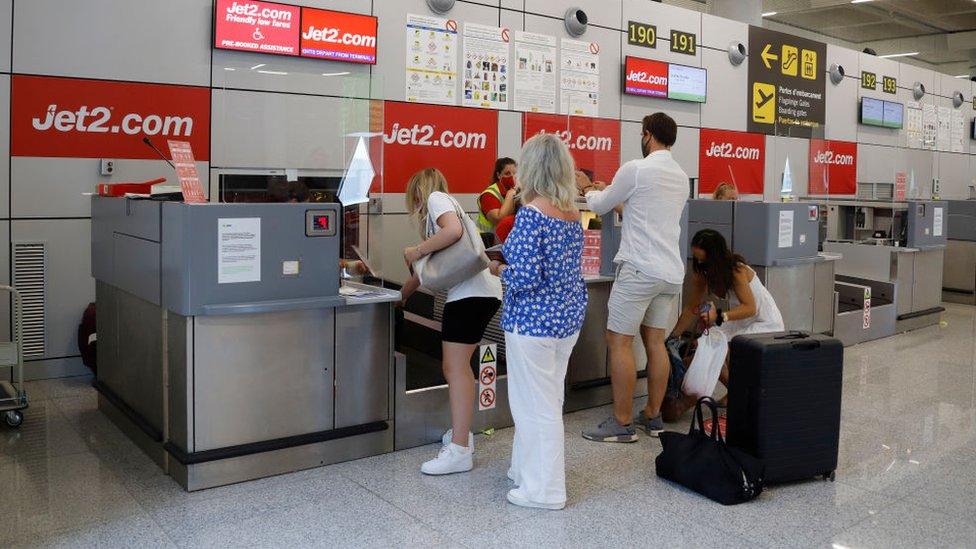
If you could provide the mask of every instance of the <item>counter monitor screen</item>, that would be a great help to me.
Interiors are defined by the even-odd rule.
[[[860,120],[862,124],[882,127],[884,124],[884,101],[867,97],[863,97],[861,101]]]
[[[668,79],[668,99],[702,103],[706,102],[707,74],[706,69],[676,64],[669,64]]]
[[[322,59],[368,64],[375,64],[377,51],[377,18],[373,16],[302,7],[301,12],[301,56]]]
[[[903,126],[903,120],[904,106],[900,103],[884,101],[883,110],[883,125],[888,128],[901,129]]]
[[[215,4],[214,27],[214,47],[220,49],[253,52],[291,56],[299,56],[300,7],[264,1],[246,0],[217,0]]]
[[[976,119],[974,119],[971,125],[971,139],[976,140]]]
[[[625,62],[625,77],[624,92],[628,94],[664,98],[668,98],[669,63],[627,56]]]

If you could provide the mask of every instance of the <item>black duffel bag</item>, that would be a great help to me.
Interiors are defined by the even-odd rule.
[[[718,429],[718,421],[712,421],[711,433],[705,433],[703,429],[704,419],[703,408],[709,408],[713,419],[718,417],[716,403],[709,397],[702,397],[698,401],[689,433],[664,432],[660,435],[663,451],[656,457],[656,472],[659,477],[678,483],[724,505],[732,505],[752,500],[763,491],[764,466],[760,460],[740,450],[727,446]]]

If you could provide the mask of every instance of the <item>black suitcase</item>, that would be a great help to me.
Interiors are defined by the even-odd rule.
[[[833,480],[838,458],[843,372],[843,346],[838,340],[827,336],[790,332],[737,336],[731,342],[727,421],[727,442],[756,456],[765,462],[765,483],[778,483],[812,478],[820,475]]]

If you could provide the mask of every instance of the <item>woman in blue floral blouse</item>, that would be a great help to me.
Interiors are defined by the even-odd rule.
[[[583,236],[580,214],[573,202],[577,194],[574,163],[565,144],[553,134],[542,134],[528,140],[523,147],[518,169],[523,207],[518,211],[514,227],[503,247],[504,263],[494,261],[489,268],[506,284],[503,302],[502,327],[505,333],[509,396],[516,432],[509,475],[517,486],[508,492],[508,501],[516,505],[561,510],[566,502],[563,416],[564,384],[569,358],[582,326],[588,296],[581,272]]]

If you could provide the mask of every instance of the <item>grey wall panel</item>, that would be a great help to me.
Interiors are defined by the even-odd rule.
[[[862,183],[893,182],[895,172],[900,171],[905,165],[905,159],[900,149],[889,147],[866,144],[860,144],[858,148],[857,169],[857,182]]]
[[[7,245],[10,241],[10,222],[3,219],[0,223],[0,243],[4,243],[0,248],[0,284],[10,285],[10,247]],[[0,341],[10,341],[11,330],[10,317],[10,301],[7,299],[0,299]]]
[[[15,4],[14,54],[13,67],[16,72],[52,75],[202,85],[210,85],[210,53],[213,0],[168,0],[164,2],[139,2],[136,7],[131,0],[87,0],[83,2],[67,2],[63,0],[32,0]]]
[[[620,114],[621,78],[622,57],[620,51],[620,32],[594,27],[590,27],[587,31],[579,40],[593,42],[599,44],[600,94],[599,116],[606,118],[618,118]],[[541,33],[557,37],[557,41],[569,37],[565,30],[562,20],[532,15],[525,15],[525,31],[530,32]],[[558,87],[556,104],[560,104],[560,97]]]
[[[708,14],[701,14],[701,35],[699,39],[702,45],[722,50],[726,50],[732,42],[742,43],[748,49],[748,25],[742,22],[726,19]]]
[[[0,219],[9,217],[9,179],[10,173],[9,166],[10,158],[9,154],[10,122],[10,76],[0,74]]]
[[[936,175],[936,170],[938,166],[938,160],[934,151],[926,150],[896,149],[894,164],[898,171],[905,171],[909,177],[909,186],[911,179],[911,173],[915,174],[916,185],[921,197],[930,197],[932,180]]]
[[[729,63],[727,52],[707,49],[701,49],[703,66],[707,69],[707,102],[701,105],[701,127],[742,131],[746,131],[748,118],[748,68],[745,62],[736,67]]]
[[[621,134],[620,138],[621,148],[621,164],[633,159],[639,159],[642,155],[640,148],[640,138],[642,131],[642,125],[638,122],[626,122],[621,122]]]
[[[577,7],[585,11],[591,25],[598,25],[613,28],[620,28],[621,0],[576,0],[555,2],[551,0],[525,0],[525,12],[539,14],[558,18],[561,24],[565,11],[571,7]],[[591,40],[588,30],[580,40]]]
[[[0,0],[0,72],[9,72],[11,67],[10,63],[13,3],[12,0]]]
[[[944,199],[966,199],[969,195],[968,187],[973,181],[973,173],[970,167],[971,160],[968,154],[936,152],[935,157],[942,191],[940,196]]]
[[[826,139],[857,142],[859,104],[858,99],[858,91],[860,87],[860,75],[859,52],[828,44],[826,66],[834,64],[844,67],[846,76],[840,84],[834,85],[828,78],[826,84],[826,114],[824,131]]]
[[[516,10],[524,10],[525,0],[500,0],[500,7],[504,8]]]
[[[698,177],[699,148],[700,130],[696,127],[679,127],[676,142],[672,149],[673,157],[685,171],[689,177]]]
[[[214,49],[213,54],[213,87],[222,87],[357,97],[368,97],[370,65],[322,60],[266,55],[257,53],[220,50]],[[354,13],[371,14],[371,0],[303,0],[300,5]],[[378,43],[378,55],[385,55],[396,49],[402,51],[403,40],[398,45]]]
[[[407,14],[435,15],[427,6],[425,0],[375,1],[374,15],[380,18],[378,37],[379,52],[377,62],[371,74],[380,76],[382,82],[374,87],[379,97],[390,100],[405,100],[405,72],[406,22]],[[458,51],[459,68],[463,47],[463,23],[474,23],[498,26],[499,9],[476,4],[458,2],[445,18],[455,19],[459,24]]]
[[[803,196],[807,194],[808,184],[808,174],[809,140],[797,138],[766,136],[764,200],[777,202],[780,198],[781,182],[787,158],[789,159],[794,196]]]
[[[522,139],[522,113],[504,111],[499,113],[498,126],[499,124],[497,147],[497,153],[499,157],[510,157],[517,160],[520,154]]]
[[[307,96],[261,92],[214,90],[212,110],[212,163],[215,167],[266,168],[343,169],[342,112],[362,103],[362,100]]]
[[[513,30],[524,30],[524,13],[520,11],[500,10],[499,17],[499,26]]]
[[[77,355],[77,326],[88,303],[94,301],[94,280],[90,275],[90,220],[67,220],[23,220],[11,222],[11,241],[15,244],[22,241],[47,243],[46,318],[46,357],[60,357]]]
[[[99,160],[83,158],[53,158],[13,157],[11,161],[12,182],[10,196],[13,217],[86,217],[90,215],[90,199],[82,194],[94,192],[98,182],[138,182],[166,176],[170,184],[179,185],[174,172],[164,161],[116,159],[116,173],[109,178],[99,175]],[[206,188],[209,163],[198,161],[197,166],[202,182]]]

